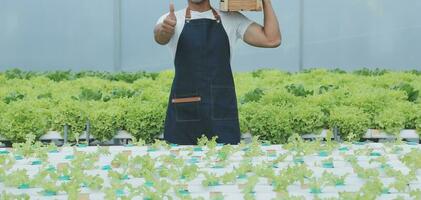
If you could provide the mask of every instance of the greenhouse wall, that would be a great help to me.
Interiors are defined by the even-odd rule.
[[[153,39],[153,27],[159,17],[168,10],[169,1],[109,0],[39,0],[35,1],[19,0],[0,0],[0,71],[17,67],[28,70],[42,71],[47,70],[78,70],[135,71],[139,70],[156,71],[173,68],[170,53],[166,48],[156,44]],[[280,19],[283,35],[283,45],[276,49],[257,49],[240,43],[235,49],[233,60],[233,69],[237,71],[245,71],[261,68],[274,68],[291,71],[316,67],[337,68],[352,70],[364,67],[370,68],[405,69],[421,69],[421,37],[421,26],[419,22],[421,18],[421,1],[417,0],[398,1],[394,0],[301,0],[295,1],[273,0],[273,4]],[[262,13],[248,12],[244,14],[257,22],[262,22]],[[187,3],[183,0],[176,0],[176,9],[180,9]],[[212,0],[213,5],[219,1]]]

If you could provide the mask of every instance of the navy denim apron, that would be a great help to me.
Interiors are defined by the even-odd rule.
[[[221,22],[219,14],[212,8],[212,11],[216,20],[210,19],[197,19],[191,20],[190,8],[187,8],[185,24],[179,39],[174,63],[175,65],[175,76],[172,84],[165,121],[164,138],[168,142],[181,145],[197,145],[197,139],[204,135],[211,139],[214,136],[218,136],[217,143],[238,144],[241,138],[238,116],[237,101],[233,77],[230,62],[230,45],[228,37]]]

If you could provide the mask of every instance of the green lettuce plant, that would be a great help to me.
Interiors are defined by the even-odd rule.
[[[313,90],[309,90],[307,89],[301,84],[295,85],[297,84],[291,84],[284,87],[288,90],[288,92],[296,96],[301,97],[305,97],[310,96],[314,94],[314,92]]]
[[[389,71],[384,69],[375,68],[375,69],[364,68],[362,69],[356,70],[352,73],[354,74],[362,76],[381,76],[385,74],[389,73]]]
[[[7,96],[3,97],[3,102],[7,104],[9,104],[13,102],[19,101],[25,98],[26,95],[21,93],[17,91],[16,91],[9,93]]]
[[[294,106],[296,102],[297,102],[303,98],[299,97],[298,97],[290,93],[285,89],[274,86],[275,87],[271,90],[266,91],[264,96],[260,100],[258,105],[262,104],[265,105],[274,105],[282,107],[287,107]],[[308,97],[306,98],[312,98],[310,97],[312,96]]]
[[[357,140],[362,137],[367,130],[369,126],[369,120],[368,115],[363,112],[363,111],[356,107],[346,106],[337,106],[331,111],[329,119],[329,124],[331,128],[336,126],[339,130],[341,137],[349,141]]]
[[[97,139],[103,141],[111,139],[117,134],[117,131],[123,128],[125,124],[124,117],[126,115],[126,111],[124,108],[127,102],[111,101],[104,104],[99,104],[95,103],[88,114],[91,127],[90,131],[93,136]]]
[[[292,133],[291,120],[291,115],[287,110],[288,108],[271,105],[261,105],[258,112],[251,118],[250,123],[250,130],[253,136],[259,136],[259,139],[271,141],[274,143],[285,143],[289,137]]]
[[[240,100],[241,104],[247,103],[250,102],[257,102],[261,99],[264,94],[264,91],[260,88],[256,88],[250,91],[245,94],[244,95]]]
[[[405,115],[406,114],[400,111],[402,110],[397,109],[396,104],[390,106],[383,109],[374,119],[375,124],[377,124],[379,128],[384,130],[388,133],[395,135],[399,135],[400,131],[401,130],[405,128],[405,123],[407,119]]]
[[[73,101],[74,100],[83,101],[101,101],[103,97],[103,94],[101,90],[96,90],[89,88],[81,87],[80,90],[80,94],[77,96],[72,96]]]
[[[369,128],[378,129],[380,128],[375,119],[377,115],[378,115],[385,109],[396,103],[396,101],[404,101],[405,97],[404,92],[381,88],[373,88],[369,91],[361,90],[361,86],[357,85],[352,90],[352,95],[346,99],[345,104],[350,106],[357,107],[367,114],[370,121]]]
[[[160,104],[149,102],[140,102],[142,101],[136,102],[136,101],[127,106],[127,114],[125,120],[127,130],[132,134],[138,138],[140,138],[148,143],[152,143],[154,140],[154,138],[163,132],[163,128],[165,117],[165,108]]]
[[[407,101],[412,102],[416,102],[419,96],[419,90],[416,90],[411,84],[407,83],[401,83],[391,87],[395,90],[400,90],[405,92],[407,96]]]
[[[413,111],[414,111],[416,116],[415,117],[414,121],[415,129],[417,129],[418,134],[420,134],[421,128],[421,104],[418,104],[414,105],[414,107]]]
[[[5,137],[9,139],[13,142],[20,142],[24,141],[27,134],[33,134],[38,138],[42,135],[46,133],[47,128],[48,124],[48,114],[46,108],[46,102],[40,101],[18,101],[20,102],[15,102],[8,105],[4,112],[0,113],[0,133]]]
[[[291,124],[293,128],[294,132],[298,133],[303,134],[315,133],[321,130],[325,124],[326,118],[324,114],[319,106],[309,104],[309,102],[303,101],[301,101],[295,105],[290,109],[291,111]]]
[[[63,134],[65,124],[68,125],[69,134],[68,135],[68,139],[72,141],[80,139],[77,137],[85,130],[86,124],[88,118],[87,114],[88,106],[85,107],[85,105],[77,101],[65,99],[55,103],[54,108],[55,109],[51,109],[52,115],[51,114],[52,126],[49,128],[56,131],[58,131]]]
[[[259,104],[255,102],[249,102],[251,103],[240,104],[238,109],[239,111],[239,117],[240,129],[241,133],[246,133],[250,132],[250,121],[254,115],[258,112],[259,108],[258,107]]]
[[[58,71],[37,73],[19,70],[11,70],[0,75],[0,134],[14,141],[23,141],[27,133],[35,134],[37,138],[49,130],[63,131],[63,124],[69,124],[71,140],[83,131],[87,118],[91,118],[91,129],[102,141],[111,138],[117,130],[124,129],[149,143],[153,142],[155,137],[162,133],[169,91],[175,73],[170,70],[158,73],[132,72],[134,73],[84,72]],[[296,73],[287,73],[276,70],[263,70],[250,73],[235,73],[238,91],[240,126],[242,133],[249,132],[263,136],[260,138],[276,144],[286,140],[286,136],[294,132],[304,133],[317,132],[320,127],[327,128],[332,124],[331,112],[338,107],[349,107],[356,108],[364,113],[364,118],[368,118],[368,128],[385,129],[397,129],[403,125],[401,121],[404,115],[404,129],[421,128],[418,92],[421,88],[419,77],[415,74],[400,72],[391,72],[378,76],[363,76],[351,73],[338,73],[320,69],[313,69],[308,72]],[[350,138],[359,139],[360,134],[356,134],[343,122],[345,132],[352,133]],[[355,116],[346,112],[342,116]],[[372,74],[372,72],[365,72],[362,74]],[[334,114],[335,122],[338,116]],[[262,120],[266,124],[259,124]]]

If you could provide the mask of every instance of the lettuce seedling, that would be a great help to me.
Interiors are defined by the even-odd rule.
[[[331,156],[330,158],[323,160],[322,163],[323,168],[334,168],[333,162],[333,158]]]
[[[275,192],[282,193],[288,193],[288,191],[287,189],[289,185],[293,183],[294,180],[293,179],[289,179],[289,174],[281,173],[279,175],[272,178],[272,183],[273,189]]]
[[[242,187],[242,193],[245,195],[256,192],[254,190],[254,189],[259,180],[259,176],[254,175],[254,176],[249,177],[247,181]]]
[[[63,190],[61,185],[57,185],[56,181],[52,180],[44,180],[40,185],[43,190],[41,193],[41,194],[46,196],[57,195],[58,192],[62,190]]]
[[[309,181],[310,193],[317,194],[321,193],[322,192],[323,182],[320,178],[313,177],[309,179]]]
[[[63,188],[63,192],[64,190],[68,195],[68,199],[77,199],[79,195],[81,190],[80,188],[81,182],[80,180],[73,179],[67,182],[62,183],[61,187]]]
[[[268,163],[264,163],[257,165],[253,167],[253,172],[260,177],[270,178],[275,176],[275,172],[272,167],[273,166],[266,164]]]
[[[3,191],[0,195],[0,199],[5,200],[29,200],[30,198],[31,197],[27,194],[16,194],[8,193],[5,191]]]
[[[421,189],[414,189],[416,190],[411,190],[409,193],[410,197],[412,197],[414,199],[421,199]]]
[[[209,199],[212,200],[224,200],[224,194],[223,196],[222,192],[210,192],[209,195]]]
[[[380,175],[379,174],[378,170],[373,168],[367,169],[362,168],[362,167],[357,164],[355,164],[354,166],[353,164],[354,172],[356,172],[358,176],[359,177],[363,179],[367,179],[376,178]]]
[[[111,152],[109,151],[109,147],[103,146],[99,146],[99,145],[97,146],[98,150],[97,151],[100,156],[103,155],[103,156],[107,156],[111,155]]]
[[[242,176],[247,174],[248,172],[252,172],[253,166],[253,165],[250,158],[245,158],[247,159],[243,159],[237,168],[235,166],[233,170],[234,171],[235,171],[238,176]]]
[[[251,144],[250,143],[247,150],[245,150],[245,152],[244,157],[249,158],[256,157],[264,155],[264,151],[261,149],[261,145],[259,141],[258,137],[253,137]]]
[[[170,145],[165,141],[163,140],[155,139],[155,141],[151,146],[151,147],[153,150],[157,150],[166,149],[166,150],[170,149]]]
[[[104,180],[98,175],[93,176],[89,175],[86,175],[86,179],[84,181],[87,187],[92,190],[96,190],[97,191],[102,189],[103,187]]]
[[[121,152],[119,153],[115,156],[111,162],[111,165],[116,168],[121,167],[122,167],[126,168],[129,164],[129,157],[128,155]]]
[[[380,179],[376,177],[376,178],[369,179],[361,188],[360,191],[361,195],[362,193],[366,199],[375,199],[380,195],[383,193],[388,193],[389,189],[385,187]]]
[[[146,156],[137,156],[132,159],[131,160],[129,164],[130,167],[128,167],[128,174],[132,175],[134,177],[139,177],[137,178],[143,177],[155,171],[155,160],[150,157],[149,155],[144,155]]]
[[[46,147],[46,150],[49,152],[58,152],[59,150],[55,143],[54,142],[50,142]]]
[[[6,155],[0,155],[0,165],[3,170],[6,171],[11,170],[14,165],[16,161],[16,160],[11,157],[12,156]]]
[[[173,173],[175,172],[171,170],[174,170],[174,168],[169,168],[162,165],[160,166],[156,169],[156,171],[161,178],[172,177],[174,177],[170,175]]]
[[[410,188],[409,189],[410,182],[416,180],[417,178],[416,173],[415,171],[411,171],[409,174],[405,175],[400,171],[396,170],[395,178],[395,182],[390,185],[390,187],[395,188],[398,192],[403,193],[407,193]]]
[[[184,165],[184,161],[181,157],[179,158],[175,157],[171,155],[161,155],[157,158],[157,162],[158,161],[164,162],[162,163],[168,165],[173,165],[178,167],[182,167]]]
[[[234,149],[231,145],[227,144],[229,145],[225,145],[219,150],[217,155],[218,159],[218,160],[223,161],[227,160],[230,156],[233,153]]]
[[[202,172],[203,175],[204,173],[205,178],[202,182],[202,185],[206,187],[212,186],[216,186],[219,185],[219,177],[215,174],[214,173]]]
[[[5,176],[4,180],[4,184],[7,186],[12,187],[19,187],[24,184],[31,186],[32,186],[30,183],[30,179],[27,173],[27,170],[25,169],[18,169]]]
[[[146,142],[142,139],[141,138],[137,139],[135,139],[137,138],[133,136],[132,139],[131,145],[132,143],[133,145],[141,147],[146,145]]]
[[[325,184],[334,186],[338,186],[343,185],[345,184],[345,180],[349,174],[349,173],[344,174],[346,175],[339,176],[335,175],[332,173],[325,171],[324,171],[322,175],[322,178]]]
[[[112,180],[116,180],[121,181],[129,178],[128,177],[128,176],[124,171],[122,172],[111,170],[109,170],[108,173],[108,178],[109,176]]]
[[[421,150],[413,148],[410,152],[406,154],[402,157],[400,158],[401,162],[403,162],[406,166],[412,170],[416,170],[421,168],[421,159],[419,159],[421,156]]]
[[[194,164],[190,164],[192,165],[187,165],[182,168],[181,173],[181,177],[187,180],[188,181],[190,181],[194,179],[198,176],[199,172],[198,166]]]
[[[41,146],[39,142],[35,142],[35,140],[36,136],[32,134],[28,134],[27,136],[26,134],[26,139],[25,143],[14,143],[12,144],[13,148],[15,154],[23,155],[24,157],[28,157],[32,156],[36,149],[40,147]]]
[[[222,183],[227,184],[231,184],[236,182],[237,176],[236,172],[235,171],[231,171],[229,172],[225,172],[221,177]]]

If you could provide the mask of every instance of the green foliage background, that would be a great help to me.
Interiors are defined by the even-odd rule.
[[[322,129],[337,126],[344,138],[359,139],[368,128],[382,129],[393,134],[402,129],[421,129],[421,101],[418,96],[421,89],[421,73],[416,71],[398,72],[364,69],[352,72],[337,70],[313,69],[298,73],[290,73],[268,69],[249,72],[234,73],[240,117],[241,132],[249,132],[273,143],[284,143],[292,133],[318,133]],[[34,134],[39,137],[49,130],[62,131],[64,123],[70,125],[71,139],[84,130],[86,121],[90,119],[92,134],[97,138],[103,140],[111,139],[118,130],[127,130],[135,136],[152,143],[155,137],[163,132],[163,127],[171,84],[174,76],[174,71],[163,71],[158,73],[136,72],[124,72],[116,73],[87,71],[83,72],[60,71],[46,72],[30,72],[14,69],[0,73],[0,135],[16,142],[23,141],[26,134]]]

